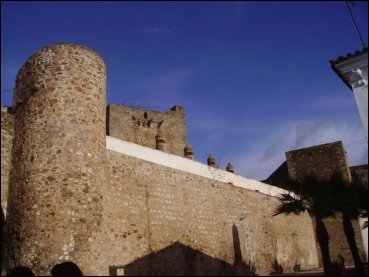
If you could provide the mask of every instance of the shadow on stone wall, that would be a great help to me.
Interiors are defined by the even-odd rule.
[[[31,270],[29,268],[20,266],[18,267],[16,267],[9,271],[7,275],[5,276],[35,276]]]
[[[56,265],[51,269],[52,276],[83,276],[82,272],[77,265],[72,262],[65,262]],[[32,271],[32,270],[26,267],[20,266],[18,266],[9,271],[7,275],[5,276],[35,276]]]
[[[5,252],[4,254],[5,248],[5,218],[2,206],[1,208],[1,242],[1,274],[3,277],[4,271],[3,273],[4,267],[5,259],[4,261]]]
[[[235,258],[234,264],[230,264],[222,260],[212,257],[179,242],[176,242],[163,249],[140,258],[124,266],[109,266],[109,272],[110,276],[124,275],[127,276],[256,276],[255,271],[255,267],[251,264],[247,264],[242,261],[242,259],[237,227],[234,225],[232,229]]]
[[[273,272],[272,270],[271,274],[282,274],[283,272],[283,266],[281,264],[280,265],[276,259],[275,259],[272,264]]]
[[[241,262],[241,263],[230,264],[222,260],[214,258],[179,242],[175,242],[175,243],[158,251],[138,259],[131,263],[124,266],[109,266],[109,272],[110,276],[118,276],[119,269],[123,269],[124,275],[127,276],[242,276],[255,276],[254,267]]]

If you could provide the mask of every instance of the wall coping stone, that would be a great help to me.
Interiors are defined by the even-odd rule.
[[[231,184],[235,186],[251,190],[257,191],[264,194],[275,197],[279,197],[283,193],[288,193],[288,191],[277,187],[273,186],[251,179],[247,178],[203,164],[199,162],[182,157],[157,150],[137,144],[115,138],[114,137],[106,136],[106,149],[123,154],[147,161],[160,165],[211,179],[225,183]]]

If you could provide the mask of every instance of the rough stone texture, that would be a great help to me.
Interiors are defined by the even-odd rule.
[[[346,180],[350,181],[352,176],[356,173],[367,187],[368,165],[353,166],[349,168],[347,162],[346,155],[341,141],[330,143],[292,151],[286,153],[287,161],[285,162],[263,182],[283,188],[287,188],[285,184],[289,178],[295,178],[300,179],[309,174],[313,174],[320,179],[329,179],[334,173],[339,172],[343,175]],[[330,256],[333,261],[336,260],[337,255],[340,254],[344,256],[346,261],[346,265],[354,265],[353,258],[343,229],[342,218],[341,214],[337,213],[334,218],[323,219],[329,235],[329,246]],[[351,220],[352,224],[354,228],[356,244],[361,258],[364,263],[366,258],[361,232],[358,220]]]
[[[11,112],[11,108],[5,107],[1,107],[1,276],[5,275],[3,269],[4,271],[4,253],[5,231],[5,220],[7,208],[7,204],[9,183],[9,175],[11,168],[11,159],[12,143],[14,127],[14,117]]]
[[[327,229],[329,237],[329,250],[332,261],[336,261],[337,255],[342,255],[345,259],[345,264],[348,266],[354,266],[354,262],[350,248],[343,230],[342,220],[342,216],[340,213],[336,213],[334,218],[327,218],[323,220],[324,224]],[[358,220],[351,220],[354,229],[355,235],[356,244],[362,261],[364,262],[367,261],[362,239],[361,231]]]
[[[329,143],[297,150],[286,152],[287,164],[290,177],[294,179],[302,179],[307,175],[312,175],[316,176],[318,180],[329,179],[333,173],[338,172],[342,173],[344,179],[351,182],[351,176],[347,161],[346,154],[341,141],[336,141],[338,142]]]
[[[167,255],[171,256],[170,262],[176,270],[169,273],[181,275],[187,274],[191,275],[196,274],[218,275],[235,265],[235,237],[233,229],[237,228],[238,244],[244,265],[253,264],[256,269],[256,274],[268,274],[273,271],[272,264],[274,260],[278,261],[286,271],[291,271],[293,266],[298,264],[303,268],[315,268],[318,262],[311,221],[307,214],[300,216],[272,216],[274,209],[278,202],[276,198],[221,182],[161,166],[145,161],[108,150],[109,174],[111,176],[107,198],[107,218],[109,234],[109,251],[107,252],[110,268],[123,267],[125,271],[141,275],[154,275],[152,269],[158,274],[165,272]],[[206,260],[211,258],[213,262],[203,263],[200,257]],[[189,263],[193,268],[187,268]],[[247,267],[246,271],[253,268]]]
[[[14,117],[12,113],[10,108],[6,107],[1,107],[1,208],[6,218],[7,204],[8,191],[9,181],[9,175],[11,167],[11,159],[12,143],[14,128]]]
[[[93,51],[85,47],[68,44],[59,44],[45,47],[33,55],[20,70],[17,76],[13,103],[15,114],[15,124],[13,146],[13,169],[10,182],[11,187],[7,221],[7,234],[9,267],[21,265],[31,268],[36,275],[50,274],[51,267],[57,263],[69,260],[76,262],[85,274],[92,274],[99,270],[97,261],[100,254],[92,245],[97,240],[104,245],[101,240],[102,208],[102,184],[106,183],[103,162],[105,154],[105,97],[106,81],[104,61]]]
[[[262,182],[275,186],[283,188],[285,188],[287,187],[287,183],[290,178],[288,171],[287,161],[284,161],[267,179],[262,181]]]
[[[212,179],[166,167],[109,150],[105,146],[106,133],[118,138],[144,145],[156,149],[156,135],[160,129],[166,144],[165,151],[183,157],[186,144],[186,132],[183,106],[177,106],[164,113],[113,105],[105,106],[105,63],[96,53],[85,47],[68,44],[46,46],[32,56],[21,69],[17,77],[13,105],[14,115],[14,132],[12,127],[12,115],[2,110],[2,153],[2,171],[9,172],[9,204],[2,193],[1,199],[2,207],[7,207],[7,218],[4,235],[4,221],[2,216],[2,242],[6,241],[6,267],[24,266],[29,268],[37,275],[49,275],[53,266],[65,261],[74,261],[85,275],[115,275],[123,269],[129,275],[237,275],[268,274],[274,270],[273,265],[280,264],[286,272],[291,271],[293,267],[312,268],[319,266],[312,224],[307,214],[296,216],[272,216],[278,202],[276,198],[219,181],[216,176]],[[2,175],[2,192],[6,190],[6,175]],[[10,142],[13,133],[13,148]]]
[[[186,145],[186,129],[184,108],[181,106],[175,106],[170,110],[164,113],[156,111],[138,109],[136,108],[109,104],[107,107],[107,134],[116,138],[135,143],[155,149],[156,149],[156,136],[160,130],[162,135],[166,142],[165,148],[165,152],[181,156],[184,156],[184,149]]]
[[[368,164],[363,164],[365,165],[359,165],[350,167],[350,171],[352,176],[354,176],[356,175],[363,183],[367,188],[368,186]]]

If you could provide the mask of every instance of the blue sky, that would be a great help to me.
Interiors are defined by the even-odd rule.
[[[210,152],[217,158],[220,168],[224,169],[228,161],[232,162],[237,174],[260,180],[269,176],[285,159],[285,152],[291,150],[339,140],[343,141],[351,166],[368,162],[368,147],[353,95],[332,70],[328,60],[362,49],[343,1],[315,2],[134,2],[21,2],[1,1],[1,105],[10,105],[17,71],[34,52],[48,44],[67,42],[85,45],[97,51],[104,59],[107,65],[107,102],[145,107],[153,110],[166,111],[176,104],[185,105],[188,142],[193,145],[196,160],[205,163]],[[352,10],[366,45],[368,41],[368,1],[356,1]]]

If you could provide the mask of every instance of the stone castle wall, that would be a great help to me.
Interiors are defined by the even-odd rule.
[[[268,178],[262,181],[263,182],[270,185],[275,186],[282,188],[288,189],[288,182],[290,178],[289,176],[287,162],[288,161],[284,161]]]
[[[11,166],[11,160],[12,142],[14,130],[14,117],[9,108],[5,107],[1,107],[1,207],[4,214],[6,217],[7,205],[8,191],[9,181],[9,177]]]
[[[335,172],[340,172],[347,181],[351,181],[351,176],[357,175],[367,187],[368,166],[364,165],[348,167],[346,155],[341,141],[306,148],[300,149],[288,152],[286,154],[287,161],[282,164],[274,173],[265,180],[266,183],[280,187],[286,187],[285,184],[289,178],[296,178],[301,180],[306,175],[312,174],[318,177],[318,179],[329,179]],[[342,214],[336,213],[334,217],[327,218],[323,220],[329,236],[329,253],[333,262],[339,254],[345,257],[346,265],[354,265],[353,257],[343,229]],[[357,219],[351,220],[355,235],[356,244],[358,248],[360,258],[365,263],[366,257],[360,225]]]
[[[9,185],[9,178],[11,167],[11,159],[12,143],[14,128],[14,117],[10,110],[10,108],[6,107],[1,107],[1,272],[3,276],[4,264],[4,255],[5,247],[4,249],[5,237],[5,219],[7,210],[7,206]]]
[[[220,275],[229,267],[234,267],[236,259],[233,228],[237,229],[239,240],[238,244],[244,264],[255,266],[256,274],[267,275],[273,272],[272,262],[276,261],[283,266],[285,272],[292,271],[292,267],[311,268],[317,267],[318,262],[313,229],[310,217],[306,214],[299,216],[272,216],[278,201],[276,197],[218,181],[218,170],[213,179],[177,170],[120,153],[108,150],[108,158],[110,182],[108,189],[106,215],[109,233],[109,249],[107,253],[110,268],[124,268],[126,273],[137,275],[144,275],[170,273],[195,275],[199,274]],[[175,247],[178,243],[191,249],[189,258],[182,246],[176,251],[167,251],[171,254],[170,264],[164,264],[167,259],[165,249]],[[212,258],[212,263],[204,264],[200,257],[204,254]],[[176,265],[172,272],[167,268]],[[240,273],[247,274],[249,267]]]
[[[131,107],[115,105],[111,104],[107,106],[107,134],[120,139],[156,149],[156,137],[159,131],[165,140],[165,152],[171,153],[180,156],[184,156],[184,150],[186,143],[186,129],[184,108],[181,106],[175,106],[170,110],[164,113],[156,111],[138,109]]]
[[[354,260],[352,255],[351,250],[344,232],[343,226],[342,213],[335,213],[335,217],[330,217],[323,220],[325,226],[326,226],[329,237],[329,253],[332,261],[336,261],[337,255],[342,255],[345,259],[346,266],[354,266]],[[358,219],[352,219],[351,222],[354,230],[356,245],[358,249],[358,253],[362,262],[367,261],[360,227]],[[319,248],[319,245],[316,246]]]
[[[72,260],[81,265],[97,260],[99,252],[92,248],[92,241],[99,241],[102,233],[102,187],[106,184],[105,173],[102,162],[105,156],[105,97],[106,81],[104,61],[93,51],[85,47],[69,44],[49,45],[36,53],[26,62],[17,75],[13,104],[14,114],[13,166],[10,178],[9,204],[6,222],[8,267],[21,265],[31,268],[36,275],[50,274],[50,269],[55,263]],[[91,274],[97,270],[94,266],[84,269],[86,274]]]
[[[50,275],[51,267],[62,262],[71,261],[78,265],[85,275],[118,275],[125,271],[126,275],[248,275],[253,274],[266,275],[274,271],[277,263],[287,272],[297,268],[305,269],[318,267],[318,260],[313,227],[309,215],[272,217],[277,203],[277,188],[183,158],[186,141],[185,117],[183,107],[177,106],[164,113],[113,105],[105,106],[105,63],[96,53],[85,47],[68,44],[46,46],[32,56],[21,69],[17,77],[13,104],[14,116],[14,131],[12,131],[12,115],[2,111],[2,135],[6,138],[2,146],[2,166],[9,175],[2,175],[2,191],[6,191],[6,180],[9,179],[9,202],[1,195],[2,208],[8,206],[5,228],[6,256],[6,267],[24,266],[29,268],[37,275]],[[106,147],[106,134],[126,141],[143,145],[138,152],[118,152]],[[156,150],[156,137],[159,131],[166,143],[164,152]],[[169,155],[177,168],[161,164]],[[190,164],[193,171],[186,171],[185,167]],[[11,147],[13,160],[9,163]],[[137,154],[144,154],[140,159]]]
[[[335,142],[286,152],[287,163],[289,176],[294,179],[302,179],[308,175],[314,175],[318,180],[329,179],[333,173],[338,172],[342,173],[344,179],[351,182],[351,176],[347,161],[346,154],[341,141]]]

